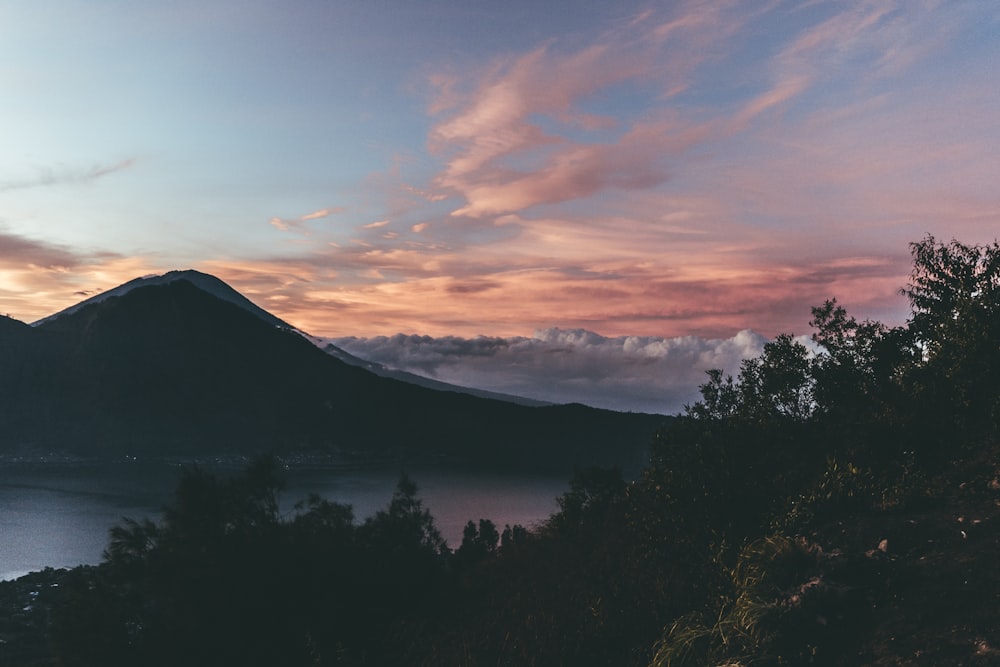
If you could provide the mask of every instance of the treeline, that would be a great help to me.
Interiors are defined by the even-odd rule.
[[[387,509],[358,524],[349,507],[310,497],[290,519],[279,516],[276,498],[280,485],[273,462],[261,460],[240,476],[225,481],[195,469],[185,474],[161,523],[128,521],[113,529],[104,564],[72,572],[51,617],[52,646],[59,665],[706,665],[857,664],[871,615],[891,591],[891,567],[884,544],[831,559],[831,526],[942,505],[958,494],[996,500],[1000,404],[1000,245],[970,246],[928,238],[912,245],[914,267],[906,289],[913,313],[904,327],[854,319],[833,299],[813,309],[815,354],[790,335],[781,335],[731,377],[712,371],[696,402],[655,438],[648,467],[631,483],[614,470],[590,469],[579,472],[548,523],[535,531],[470,522],[458,550],[447,549],[409,479],[403,478]]]

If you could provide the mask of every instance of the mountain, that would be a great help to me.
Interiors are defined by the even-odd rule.
[[[350,365],[363,368],[377,375],[441,391],[451,391],[527,405],[542,406],[550,403],[517,396],[455,385],[427,378],[403,371],[388,368],[380,364],[361,359],[321,338],[310,336],[258,306],[217,277],[193,270],[175,270],[164,274],[140,277],[89,298],[70,307],[33,323],[32,326],[39,326],[111,298],[123,296],[136,288],[168,284],[179,280],[183,280],[216,297],[239,307],[255,315],[260,319],[276,327],[300,333],[330,355]]]
[[[228,453],[323,451],[360,459],[440,456],[489,464],[568,467],[599,463],[635,464],[643,453],[662,416],[619,413],[576,405],[530,407],[458,393],[432,390],[377,375],[327,354],[279,319],[268,316],[215,278],[193,272],[176,272],[168,279],[130,283],[29,326],[10,320],[0,328],[0,392],[0,451],[26,445],[86,454],[209,455]]]

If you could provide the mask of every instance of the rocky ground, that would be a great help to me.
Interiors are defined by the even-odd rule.
[[[926,508],[837,520],[812,536],[823,549],[831,586],[861,595],[839,609],[854,618],[842,619],[851,631],[841,636],[834,665],[871,665],[883,667],[959,665],[974,667],[1000,664],[1000,484],[992,483],[994,488],[968,493],[963,490]],[[822,618],[818,622],[833,622]]]

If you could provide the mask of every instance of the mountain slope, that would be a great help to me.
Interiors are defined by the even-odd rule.
[[[31,329],[15,326],[1,337],[23,347],[20,362],[8,353],[0,364],[24,363],[32,372],[1,382],[10,401],[0,426],[0,447],[27,443],[85,453],[206,454],[233,452],[320,450],[373,458],[441,455],[496,464],[569,466],[596,463],[633,464],[639,459],[662,416],[624,414],[576,406],[528,407],[455,393],[435,391],[378,376],[333,358],[293,331],[274,326],[245,307],[212,295],[184,278],[161,283],[141,285],[39,322]]]
[[[505,401],[527,406],[538,406],[553,405],[553,403],[545,401],[469,387],[455,385],[414,374],[409,372],[390,368],[379,363],[362,359],[353,355],[321,338],[309,338],[325,352],[349,365],[360,367],[383,378],[389,378],[439,391],[449,391],[463,393],[479,397]]]

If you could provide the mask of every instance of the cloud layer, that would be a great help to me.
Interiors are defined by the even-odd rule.
[[[608,338],[583,329],[566,330],[554,328],[535,332],[534,337],[436,337],[409,335],[366,338],[346,337],[330,341],[356,356],[394,368],[459,385],[485,389],[559,403],[576,402],[616,410],[674,414],[698,398],[697,387],[705,381],[705,371],[719,367],[729,373],[737,373],[741,360],[759,355],[767,339],[747,329],[725,339],[704,339],[691,336],[674,338],[631,336]]]

